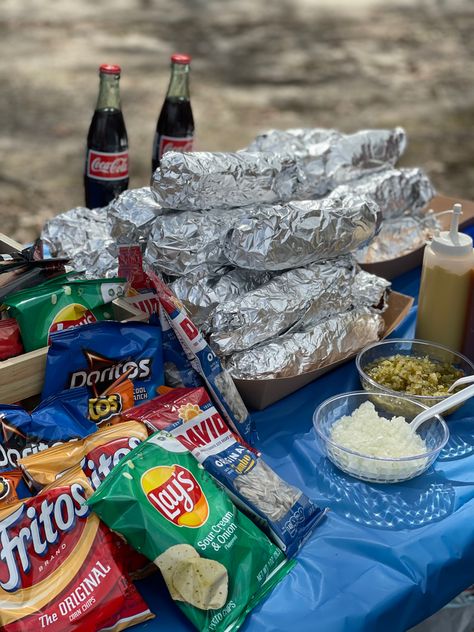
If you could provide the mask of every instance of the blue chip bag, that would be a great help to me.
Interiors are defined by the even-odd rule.
[[[88,414],[89,419],[98,425],[112,423],[119,418],[121,412],[143,401],[156,397],[158,388],[164,384],[162,334],[160,326],[136,322],[123,323],[112,321],[104,321],[66,330],[53,334],[47,358],[43,398],[59,390],[86,387],[89,395]]]
[[[46,399],[30,413],[18,405],[0,405],[0,469],[16,467],[18,459],[48,448],[54,445],[76,439],[84,438],[97,430],[97,426],[88,419],[88,393],[86,388],[73,391],[64,391]]]
[[[251,517],[273,541],[290,557],[294,556],[326,512],[313,503],[302,491],[284,481],[270,468],[260,456],[251,451],[231,432],[223,419],[213,405],[185,422],[180,421],[166,430],[183,444],[226,491],[236,505]]]

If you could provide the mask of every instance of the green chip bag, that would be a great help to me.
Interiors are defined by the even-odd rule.
[[[113,311],[109,303],[118,297],[123,295],[126,282],[124,278],[119,278],[92,280],[68,280],[64,274],[60,279],[54,279],[34,288],[30,288],[17,292],[6,297],[3,302],[8,306],[11,314],[18,322],[25,352],[31,351],[49,344],[50,335],[57,331],[84,324],[113,318]]]
[[[155,563],[160,569],[171,596],[189,619],[202,632],[230,632],[239,628],[248,612],[287,574],[294,564],[245,516],[237,509],[228,497],[180,442],[165,432],[157,432],[120,461],[88,501],[89,505],[111,529],[124,536],[128,543]]]

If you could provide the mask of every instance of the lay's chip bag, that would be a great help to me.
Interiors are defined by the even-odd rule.
[[[89,323],[113,318],[113,311],[109,303],[118,297],[123,296],[126,280],[121,278],[92,280],[68,280],[64,274],[59,280],[54,279],[36,287],[23,290],[7,296],[2,302],[9,307],[10,314],[18,321],[25,351],[28,352],[49,345],[53,333]]]
[[[59,390],[86,387],[89,394],[89,404],[88,417],[98,425],[113,422],[119,418],[121,412],[140,402],[145,401],[157,395],[157,390],[164,382],[162,339],[160,326],[136,322],[123,323],[112,321],[107,321],[70,329],[53,335],[47,358],[44,386],[42,396],[46,397]]]
[[[139,446],[118,464],[88,501],[89,505],[111,529],[124,536],[131,545],[159,566],[172,598],[200,632],[232,632],[240,627],[246,615],[289,571],[293,565],[248,518],[241,513],[184,446],[167,432],[159,431]]]

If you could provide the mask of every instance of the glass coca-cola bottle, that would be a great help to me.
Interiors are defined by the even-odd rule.
[[[157,124],[152,151],[152,173],[159,165],[161,157],[166,151],[193,151],[194,123],[190,100],[189,79],[191,56],[181,54],[173,54],[171,58],[171,77],[166,97],[161,110]]]
[[[87,149],[84,178],[85,196],[85,203],[88,208],[102,207],[106,205],[128,187],[129,177],[128,139],[123,116],[121,110],[119,83],[121,70],[120,66],[104,64],[99,67],[100,83],[97,105],[90,126],[87,138]]]

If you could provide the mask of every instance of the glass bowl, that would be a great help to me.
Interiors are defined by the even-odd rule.
[[[366,368],[375,361],[398,354],[403,355],[421,357],[427,356],[431,360],[443,363],[448,363],[463,371],[464,375],[474,374],[474,364],[466,357],[446,347],[431,342],[413,339],[389,339],[372,344],[364,348],[356,357],[356,365],[362,387],[367,391],[385,393],[395,395],[404,395],[411,400],[430,407],[452,394],[441,396],[425,396],[409,394],[402,391],[396,391],[380,384],[366,374]],[[403,416],[415,410],[408,400]],[[459,406],[446,411],[445,415],[452,413]]]
[[[349,449],[331,440],[331,428],[343,416],[350,415],[363,403],[369,401],[374,404],[378,415],[389,419],[394,415],[401,415],[410,423],[418,413],[429,408],[423,404],[412,401],[414,414],[406,414],[405,410],[406,396],[356,391],[332,397],[324,401],[315,411],[313,417],[313,425],[318,436],[325,455],[339,468],[348,474],[365,481],[375,483],[397,483],[419,476],[431,466],[448,440],[449,431],[444,419],[437,414],[420,426],[417,433],[426,443],[427,452],[415,456],[394,458],[383,458],[368,456]]]

